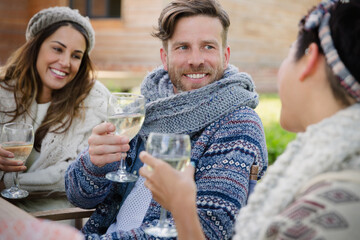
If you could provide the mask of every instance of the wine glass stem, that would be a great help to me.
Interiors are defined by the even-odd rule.
[[[15,188],[19,189],[19,183],[18,176],[18,172],[14,172],[16,173],[13,173],[14,185]]]
[[[159,224],[160,227],[164,227],[165,223],[166,225],[165,221],[167,217],[167,211],[163,208],[161,207],[160,215]]]
[[[124,172],[126,172],[126,169],[125,160],[122,156],[120,160],[119,171]]]

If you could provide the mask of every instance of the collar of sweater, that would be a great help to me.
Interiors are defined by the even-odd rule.
[[[255,91],[254,83],[249,75],[238,71],[236,67],[230,65],[225,71],[222,79],[201,88],[195,90],[174,94],[173,87],[168,74],[162,67],[157,68],[146,77],[141,87],[141,93],[146,97],[146,115],[144,123],[140,133],[141,137],[146,137],[151,132],[156,132],[181,133],[192,134],[197,132],[226,114],[241,106],[248,106],[252,108],[256,107],[258,103],[258,95]]]
[[[360,124],[360,104],[355,104],[347,108],[338,112],[330,118],[325,119],[318,123],[308,127],[304,133],[299,133],[294,141],[290,143],[284,152],[269,169],[262,181],[256,187],[254,192],[249,199],[248,205],[240,211],[235,228],[236,232],[234,239],[259,239],[259,229],[264,228],[272,219],[276,215],[286,208],[294,199],[294,197],[304,183],[321,173],[337,171],[352,168],[360,169]]]

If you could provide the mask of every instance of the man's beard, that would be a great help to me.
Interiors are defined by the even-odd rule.
[[[218,66],[216,69],[203,67],[203,66],[196,68],[190,67],[192,68],[184,69],[178,69],[176,70],[169,66],[169,63],[167,67],[168,69],[168,73],[171,81],[174,86],[177,90],[179,92],[183,92],[188,91],[194,89],[197,89],[202,87],[210,84],[222,78],[224,71],[222,65]],[[186,85],[181,81],[184,74],[185,73],[201,73],[199,72],[205,73],[211,76],[211,77],[210,81],[205,84],[203,82],[198,84],[192,84],[191,87],[192,89],[186,89]]]

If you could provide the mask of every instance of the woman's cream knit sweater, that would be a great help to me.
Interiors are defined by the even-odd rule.
[[[67,168],[71,162],[75,160],[77,156],[87,145],[87,141],[92,131],[93,127],[106,120],[107,102],[110,92],[104,85],[97,81],[90,93],[84,101],[85,111],[85,119],[75,118],[69,130],[61,134],[57,134],[49,132],[43,139],[40,155],[26,172],[19,174],[19,181],[21,188],[31,191],[65,191],[64,180],[64,175]],[[0,106],[1,110],[14,108],[14,102],[13,93],[0,88]],[[32,118],[25,114],[16,120],[18,122],[24,122],[34,124],[33,119],[36,119],[34,115],[37,111],[38,104],[35,101],[31,106],[30,113],[33,117]],[[5,186],[10,187],[13,182],[12,173],[5,173],[0,170],[0,179],[4,180]],[[3,124],[9,120],[8,116],[0,112],[0,127],[2,128]]]

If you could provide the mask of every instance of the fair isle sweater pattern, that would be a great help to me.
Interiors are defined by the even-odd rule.
[[[232,235],[236,215],[246,203],[248,195],[250,165],[255,163],[259,165],[260,176],[262,176],[267,167],[267,151],[262,123],[254,110],[248,107],[240,107],[231,113],[227,114],[192,136],[192,155],[191,159],[196,164],[195,179],[197,186],[197,203],[198,213],[205,235],[207,239],[229,239]],[[76,206],[87,208],[96,207],[96,211],[89,219],[82,230],[87,239],[155,239],[144,233],[143,229],[148,223],[158,221],[160,214],[160,204],[152,200],[141,227],[127,231],[118,231],[111,234],[105,234],[106,230],[115,219],[122,203],[134,184],[118,184],[109,181],[103,177],[107,172],[117,168],[118,163],[110,164],[102,168],[92,165],[87,151],[84,152],[69,168],[66,175],[66,187],[69,199]],[[135,149],[141,149],[142,139],[137,137],[131,143],[131,149],[128,153],[127,162],[132,164],[127,169],[132,172],[137,172],[142,164],[137,156],[140,151]]]

